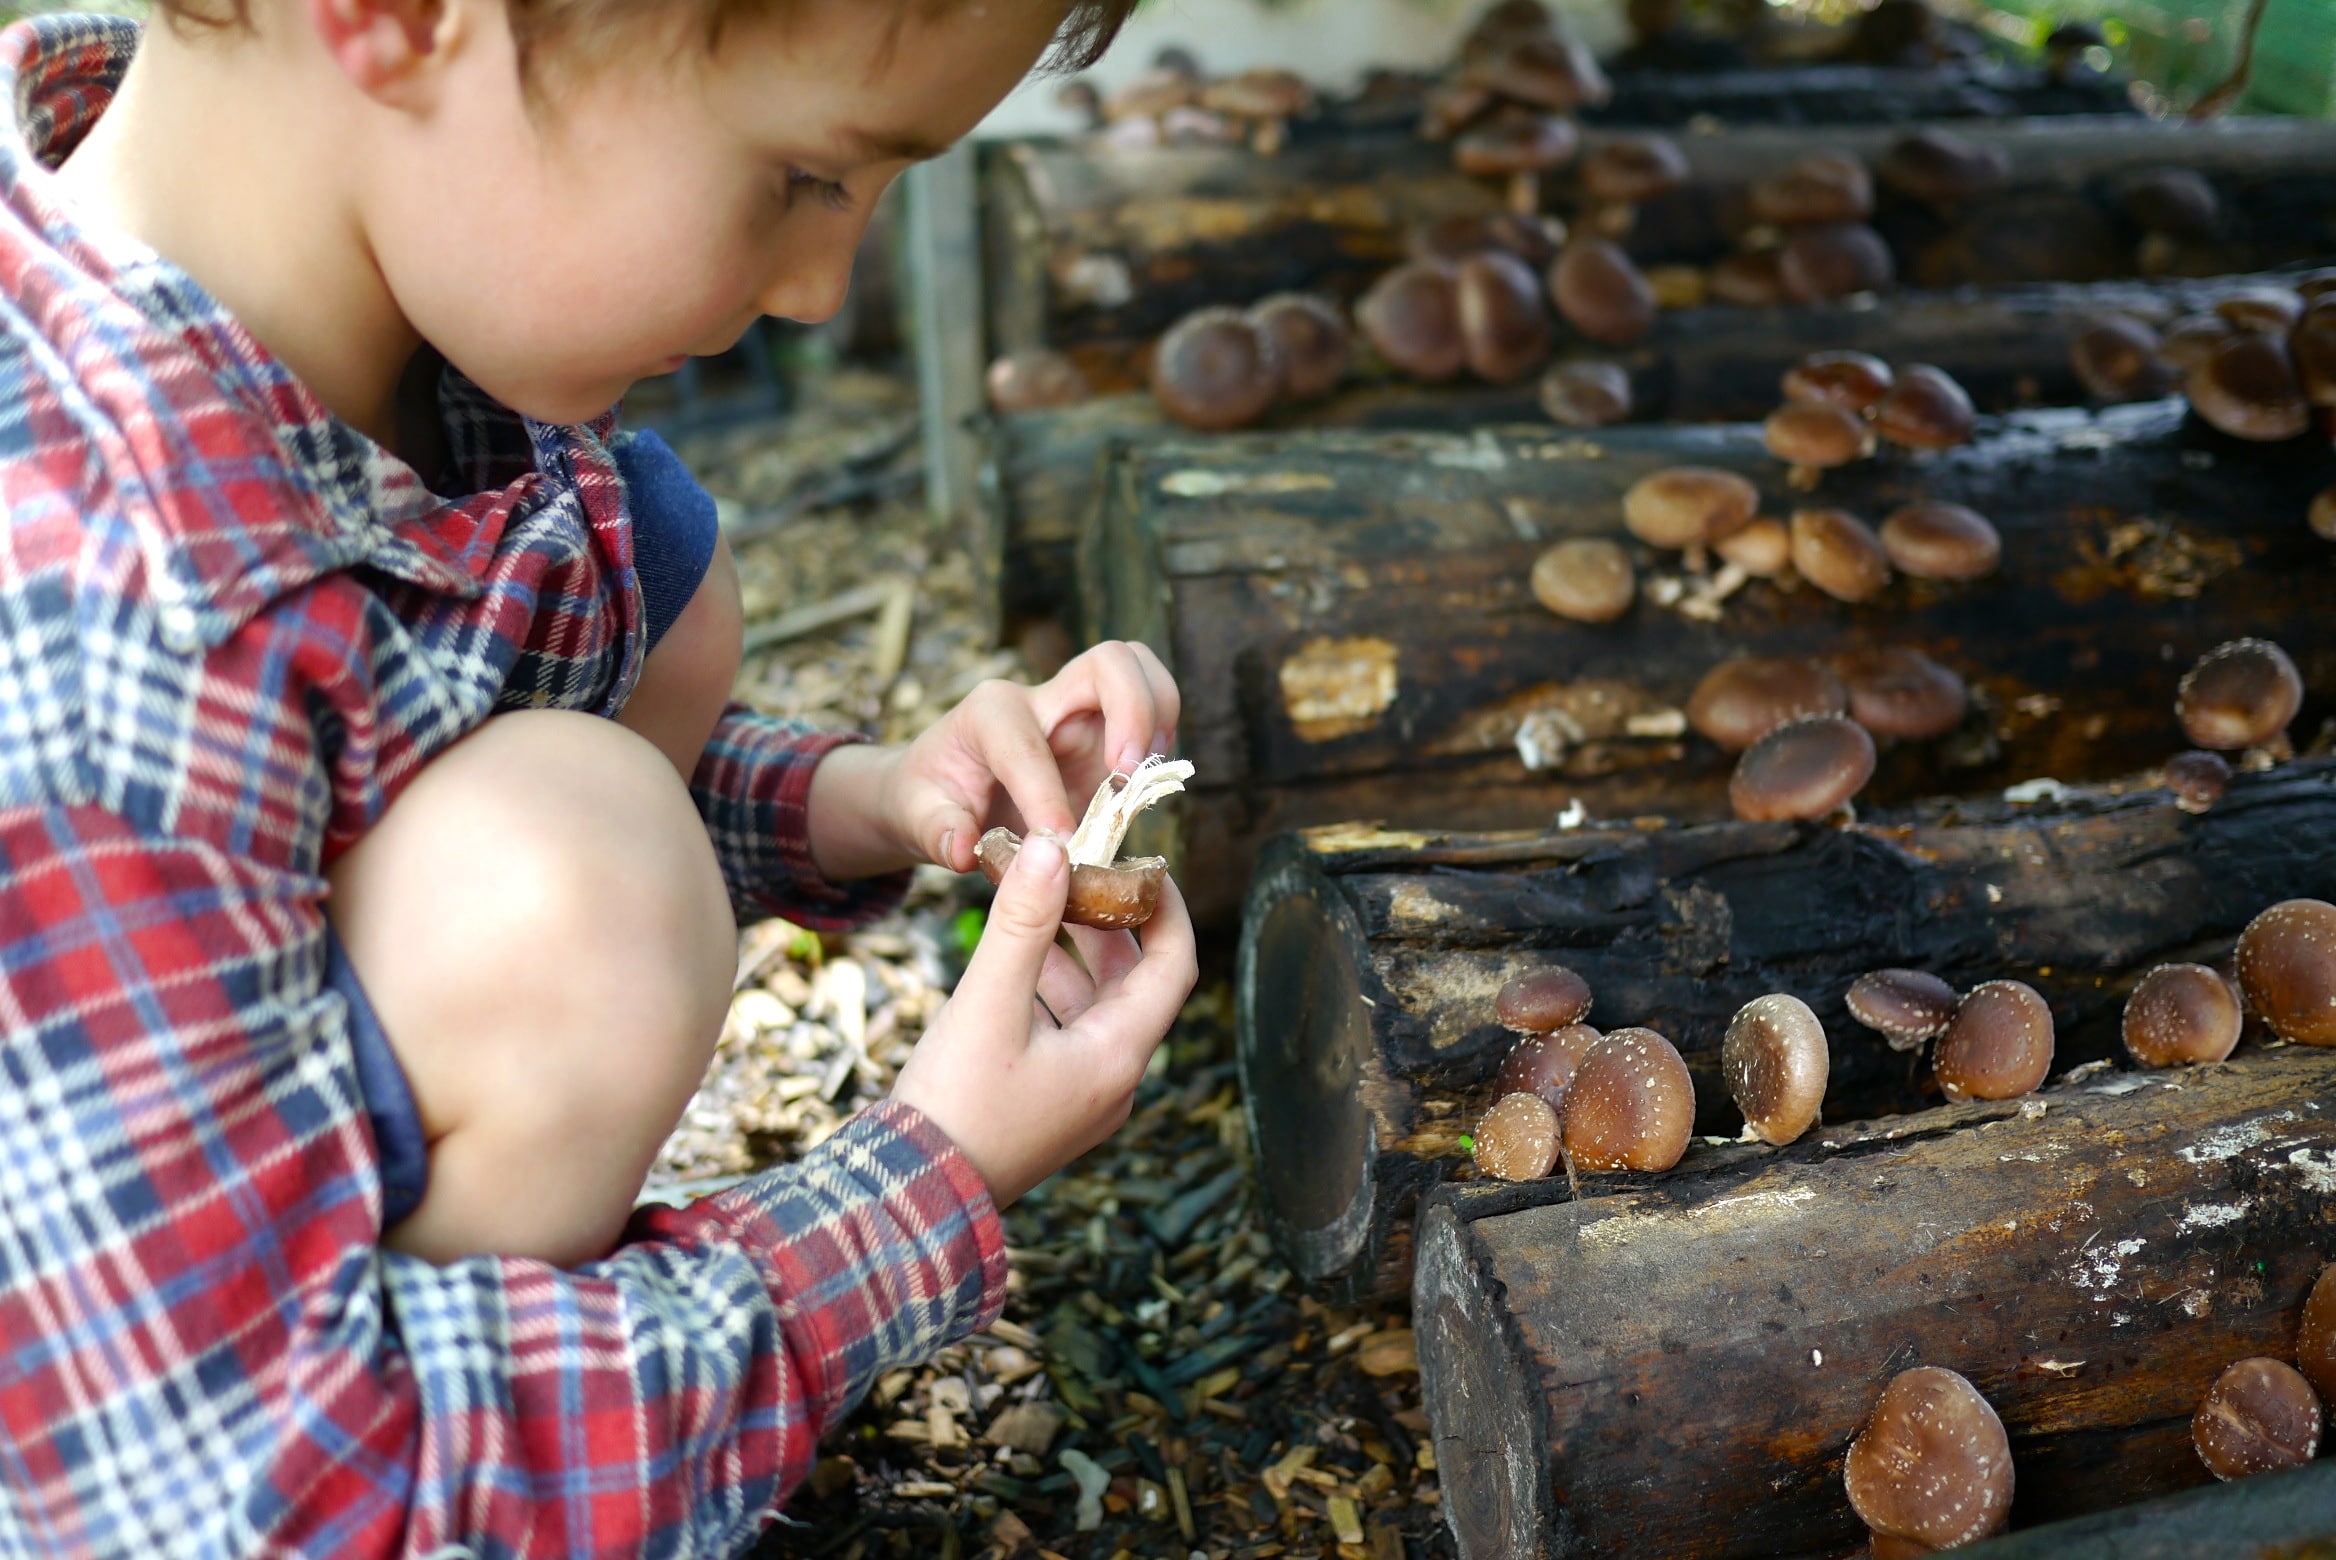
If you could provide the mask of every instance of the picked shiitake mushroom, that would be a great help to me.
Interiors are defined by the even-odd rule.
[[[2323,1408],[2310,1382],[2296,1368],[2265,1356],[2236,1361],[2217,1378],[2193,1418],[2193,1442],[2202,1460],[2218,1479],[2228,1481],[2304,1465],[2316,1455],[2323,1427]]]
[[[2336,906],[2322,900],[2298,898],[2277,904],[2259,914],[2241,934],[2236,951],[2236,969],[2249,1012],[2261,1018],[2282,1040],[2318,1046],[2336,1046]]]
[[[1182,790],[1195,770],[1191,762],[1149,757],[1128,776],[1114,776],[1098,789],[1066,849],[1072,877],[1063,918],[1066,923],[1106,929],[1130,929],[1147,923],[1156,911],[1167,874],[1167,861],[1159,856],[1118,860],[1118,853],[1130,825],[1141,811]],[[1022,846],[1020,836],[1000,826],[986,832],[976,846],[980,869],[993,885],[1001,882]]]
[[[1817,1120],[1829,1076],[1829,1050],[1822,1024],[1806,1003],[1788,994],[1769,994],[1744,1006],[1733,1018],[1723,1040],[1721,1065],[1732,1095],[1752,1134],[1771,1144],[1782,1145],[1798,1140]]]
[[[1584,1171],[1658,1171],[1672,1169],[1683,1155],[1691,1135],[1695,1111],[1693,1083],[1681,1056],[1666,1038],[1653,1030],[1633,1027],[1613,1031],[1591,1046],[1578,1065],[1567,1093],[1563,1121],[1563,1151],[1571,1168]]]
[[[2276,750],[2285,743],[2285,731],[2301,708],[2304,690],[2299,672],[2284,650],[2269,641],[2251,638],[2228,642],[2207,653],[2185,675],[2178,686],[2176,713],[2185,734],[2202,749],[2233,750],[2262,747]]]
[[[2043,1083],[2054,1055],[2055,1029],[2050,1007],[2032,987],[2018,981],[1998,980],[1983,983],[1964,996],[1934,1052],[1934,1070],[1942,1090],[1949,1101],[2014,1099],[2031,1093]]]
[[[1870,972],[1857,978],[1847,991],[1846,1006],[1857,1022],[1883,1035],[1892,1050],[1911,1051],[1947,1030],[1959,1004],[1958,994],[1948,982],[1928,972],[1894,968]]]
[[[2006,1523],[2016,1482],[2007,1434],[1996,1411],[1964,1376],[1939,1367],[1918,1366],[1894,1376],[1850,1448],[1843,1464],[1846,1489],[1855,1514],[1876,1534],[1941,1550],[1966,1545],[1997,1531]]]

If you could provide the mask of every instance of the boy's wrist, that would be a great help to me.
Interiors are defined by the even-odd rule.
[[[826,878],[839,882],[902,870],[923,859],[898,827],[896,798],[901,749],[854,743],[837,747],[822,758],[812,778],[805,809],[805,826],[813,861]]]

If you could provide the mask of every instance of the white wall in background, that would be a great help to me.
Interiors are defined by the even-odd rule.
[[[1456,41],[1488,0],[1294,0],[1270,8],[1249,0],[1150,0],[1130,23],[1106,59],[1090,74],[1105,91],[1145,69],[1156,50],[1171,43],[1190,48],[1212,74],[1268,64],[1296,69],[1333,90],[1346,88],[1371,67],[1430,68],[1449,58]],[[1024,135],[1073,129],[1076,123],[1051,102],[1060,78],[1040,77],[1007,98],[977,133],[986,136]],[[1611,0],[1560,0],[1582,36],[1603,54],[1621,45],[1619,6]]]

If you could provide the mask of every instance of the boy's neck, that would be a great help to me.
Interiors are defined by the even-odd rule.
[[[399,447],[399,382],[421,344],[376,268],[349,173],[357,161],[314,87],[320,58],[293,58],[314,45],[292,26],[268,36],[181,37],[161,21],[150,24],[115,99],[58,174],[84,216],[128,233],[195,277],[336,416],[392,448]]]

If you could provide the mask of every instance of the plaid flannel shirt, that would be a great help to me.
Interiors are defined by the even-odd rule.
[[[449,377],[448,426],[467,499],[434,498],[411,469],[335,420],[184,273],[122,236],[77,226],[47,172],[104,108],[137,40],[126,22],[47,18],[0,33],[0,308],[0,1098],[0,1556],[724,1555],[742,1547],[873,1376],[994,1318],[1005,1288],[1001,1230],[978,1175],[928,1120],[891,1104],[868,1112],[804,1161],[683,1209],[643,1212],[610,1258],[577,1271],[491,1258],[438,1267],[380,1249],[380,1185],[340,998],[326,990],[322,865],[359,836],[430,756],[501,709],[618,710],[638,676],[640,601],[609,427],[525,426]],[[692,785],[739,906],[836,926],[883,907],[899,884],[829,885],[811,865],[801,829],[810,772],[834,741],[731,710]]]

